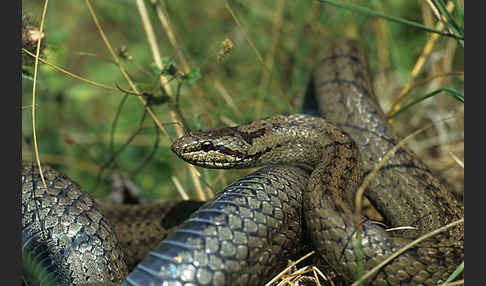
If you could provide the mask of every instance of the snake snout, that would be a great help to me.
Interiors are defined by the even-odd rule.
[[[188,135],[185,135],[177,139],[172,143],[171,148],[172,152],[173,152],[180,157],[183,157],[183,155],[194,150],[195,146],[197,146],[198,140],[192,136]]]
[[[178,155],[182,150],[180,140],[182,138],[179,138],[175,140],[172,144],[170,148],[172,152]]]

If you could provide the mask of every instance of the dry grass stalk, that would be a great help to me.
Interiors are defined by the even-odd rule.
[[[154,61],[158,68],[163,69],[163,65],[161,55],[160,55],[158,46],[153,28],[149,18],[148,13],[143,0],[137,0],[136,2],[137,6],[147,37],[148,42],[151,49]],[[185,164],[189,170],[198,198],[203,201],[207,200],[207,197],[201,186],[199,179],[196,173],[195,167],[189,164]],[[174,94],[169,85],[169,80],[164,76],[160,74],[160,79],[161,85],[164,89],[169,97],[174,97]],[[172,119],[176,122],[178,122],[178,115],[175,109],[172,104],[169,104],[169,113]],[[181,126],[176,124],[175,129],[177,136],[180,137],[184,135],[184,132]]]
[[[32,94],[32,120],[33,136],[33,140],[35,156],[41,179],[44,186],[47,190],[47,185],[45,181],[40,161],[38,149],[36,131],[36,106],[35,102],[36,98],[36,87],[37,79],[38,65],[41,43],[42,37],[38,37],[37,44],[36,55],[34,65],[33,83]],[[48,0],[46,0],[44,3],[39,32],[40,35],[43,35],[43,29],[45,20],[45,16],[47,11]]]
[[[401,91],[391,109],[388,113],[388,117],[400,109],[402,100],[410,91],[416,78],[422,69],[427,59],[431,53],[434,47],[435,43],[441,35],[434,33],[429,38],[427,42],[412,71],[410,74],[409,80]],[[454,7],[454,5],[450,0],[446,8],[450,13]],[[443,26],[443,23],[439,21],[436,26],[436,30],[442,30]]]

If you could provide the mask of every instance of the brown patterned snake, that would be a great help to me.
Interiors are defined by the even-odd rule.
[[[337,41],[319,62],[310,91],[314,93],[322,116],[326,119],[304,115],[277,116],[234,127],[192,132],[174,142],[172,149],[179,156],[190,163],[211,168],[243,168],[266,164],[270,165],[234,183],[197,211],[147,256],[124,281],[122,285],[262,285],[284,267],[287,259],[296,255],[306,236],[322,258],[349,282],[358,279],[354,217],[354,195],[362,179],[397,141],[387,123],[372,91],[365,62],[355,44],[349,41]],[[415,237],[462,217],[463,209],[423,164],[407,149],[401,148],[380,170],[365,194],[390,226],[412,225],[417,230],[387,233],[382,227],[363,218],[361,226],[363,270],[368,270]],[[446,279],[463,259],[463,228],[454,228],[412,248],[390,262],[366,282],[375,285],[434,285]],[[92,248],[118,265],[124,255],[116,251],[117,240],[109,238],[109,226],[96,211],[96,215],[86,215],[95,225],[94,232],[98,245]],[[82,269],[105,270],[111,274],[97,274],[100,278],[118,282],[125,276],[122,271],[118,272],[108,261],[88,266],[88,261],[76,264]],[[38,194],[43,190],[28,170],[24,167],[23,194]],[[55,195],[65,189],[73,188],[67,178],[50,177]],[[84,210],[96,208],[83,194],[73,198],[84,203],[79,206],[73,203],[75,214],[81,214]],[[82,226],[79,220],[62,223],[73,238]],[[109,245],[109,251],[98,246]],[[84,236],[81,244],[91,239]],[[101,280],[86,278],[85,282]]]

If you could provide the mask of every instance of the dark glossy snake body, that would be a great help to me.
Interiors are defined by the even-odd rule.
[[[153,250],[126,278],[122,285],[262,285],[285,266],[288,258],[294,258],[305,243],[310,243],[328,264],[350,282],[358,278],[353,200],[358,185],[380,159],[397,141],[386,122],[372,90],[366,64],[355,43],[350,41],[337,41],[319,62],[309,89],[317,101],[318,113],[327,119],[302,115],[280,116],[255,121],[243,126],[190,133],[174,142],[173,149],[181,158],[194,164],[215,168],[242,168],[265,164],[269,165],[233,183],[192,215]],[[381,227],[364,219],[361,224],[363,271],[368,270],[415,237],[463,216],[463,209],[422,163],[409,150],[401,148],[381,169],[365,193],[390,226],[411,225],[418,229],[390,234]],[[366,282],[375,285],[434,285],[446,278],[463,259],[463,228],[456,228],[426,241],[412,248],[389,263]],[[76,196],[74,207],[75,215],[62,215],[58,221],[60,232],[55,232],[61,240],[78,239],[76,234],[95,233],[99,245],[109,245],[109,251],[103,249],[93,253],[108,261],[87,265],[85,260],[74,262],[74,267],[97,272],[78,279],[71,271],[65,276],[66,284],[78,284],[103,281],[118,283],[125,277],[125,266],[121,265],[119,270],[110,270],[122,261],[123,254],[113,250],[118,241],[99,233],[111,233],[103,218],[92,218],[83,212],[96,208],[84,198],[80,204]],[[34,170],[24,167],[23,172],[23,214],[28,209],[33,211],[32,223],[43,225],[38,219],[37,210],[32,208],[31,194],[46,192]],[[49,200],[58,200],[57,194],[61,190],[74,189],[67,179],[59,179],[48,179],[50,186],[47,191],[56,194]],[[26,225],[26,237],[43,238]],[[83,217],[94,226],[77,225],[78,217]],[[66,247],[52,257],[66,256]],[[55,208],[49,212],[63,213]],[[68,247],[78,250],[77,245]],[[307,102],[307,107],[316,106]]]

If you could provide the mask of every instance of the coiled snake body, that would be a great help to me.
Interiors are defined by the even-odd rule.
[[[288,258],[295,257],[307,237],[323,259],[348,281],[357,280],[359,273],[355,245],[354,196],[360,182],[387,151],[397,143],[371,90],[366,64],[354,42],[345,40],[334,44],[319,63],[309,90],[316,95],[318,113],[327,119],[303,115],[277,116],[234,127],[192,132],[174,142],[172,150],[183,159],[194,164],[211,168],[241,168],[268,165],[225,188],[217,197],[200,208],[154,249],[126,278],[122,285],[262,285],[285,266]],[[77,277],[70,269],[62,281],[79,284],[100,281],[122,282],[126,274],[126,266],[122,263],[124,254],[117,247],[117,241],[105,220],[89,198],[83,194],[74,195],[63,190],[77,188],[68,179],[48,168],[50,189],[46,190],[40,185],[34,168],[23,166],[23,241],[28,246],[34,241],[39,245],[50,247],[53,243],[41,231],[50,223],[59,229],[53,231],[57,244],[66,242],[63,249],[53,254],[54,259],[67,260],[89,276]],[[463,209],[430,172],[408,149],[400,148],[372,181],[366,195],[390,226],[413,225],[417,230],[387,233],[382,227],[363,219],[360,230],[363,271],[368,270],[416,236],[462,217]],[[445,280],[463,259],[463,228],[456,228],[415,246],[390,262],[367,281],[374,285],[432,285]],[[54,210],[41,211],[36,197],[48,197]],[[39,218],[49,212],[59,214],[60,218],[50,222]],[[52,200],[68,207],[58,212]],[[73,255],[79,250],[85,259],[76,261],[80,256]],[[72,209],[74,214],[64,215],[65,209]],[[87,244],[94,240],[94,246]]]

